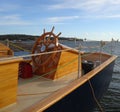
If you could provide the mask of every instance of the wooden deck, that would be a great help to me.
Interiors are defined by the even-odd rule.
[[[31,107],[33,105],[39,101],[43,99],[52,94],[61,88],[65,87],[67,85],[71,82],[75,80],[77,77],[77,72],[75,73],[73,73],[56,80],[51,80],[38,76],[35,75],[33,78],[29,79],[21,79],[20,77],[18,84],[17,101],[17,102],[6,107],[0,110],[0,112],[20,112],[27,108]]]
[[[60,78],[55,80],[47,79],[43,77],[35,75],[30,79],[23,79],[19,78],[18,81],[17,99],[16,103],[10,105],[1,109],[0,108],[0,112],[22,112],[20,111],[28,112],[32,111],[30,112],[42,111],[52,105],[77,88],[86,82],[86,81],[94,76],[103,69],[116,59],[116,56],[112,56],[105,54],[102,57],[103,60],[101,61],[105,63],[103,63],[99,66],[98,66],[90,72],[83,76],[78,79],[77,80],[78,75],[77,71],[75,72],[70,73]],[[92,54],[91,56],[89,55],[83,56],[83,60],[97,61],[99,58],[99,54]],[[1,62],[1,65],[3,65],[3,62]],[[98,58],[96,59],[95,59],[96,56]],[[17,74],[17,71],[16,73],[13,74]],[[93,56],[94,56],[95,56],[94,59]],[[4,62],[5,63],[7,64],[8,63]],[[7,91],[6,95],[8,93]],[[3,91],[3,93],[2,96],[4,93]],[[1,96],[0,98],[2,98]],[[73,66],[74,68],[74,65]],[[2,72],[2,69],[1,70]],[[12,86],[11,87],[12,89]]]

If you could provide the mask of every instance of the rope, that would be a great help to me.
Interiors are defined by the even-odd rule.
[[[85,48],[91,49],[103,47],[102,48],[105,49],[103,48],[105,45],[110,44],[103,41],[102,40],[100,44],[102,45],[98,46],[88,46],[90,47],[86,46],[81,46],[82,49],[87,49]],[[28,52],[32,52],[29,50],[27,50],[21,47],[16,45],[9,41],[9,45],[10,44],[15,47],[22,50]],[[78,47],[72,49],[76,49],[76,50],[80,48]],[[92,41],[93,41],[93,40],[92,39]],[[94,41],[95,41],[95,40],[94,39]],[[110,41],[110,43],[111,43],[111,42]],[[87,43],[86,42],[86,44],[87,44]],[[104,43],[104,44],[103,45],[103,43]]]
[[[29,50],[27,50],[21,47],[16,45],[11,42],[9,42],[10,46],[11,44],[12,46],[22,50],[28,52],[32,52]]]
[[[88,46],[88,45],[87,41],[84,41],[86,45],[87,46],[81,46],[82,49],[88,49],[90,52],[92,48],[93,49],[95,50],[95,47],[97,52],[98,50],[99,48],[99,50],[104,49],[105,52],[106,48],[105,47],[110,43],[112,42],[110,42],[100,41],[99,44],[101,45],[95,46]],[[95,40],[89,40],[92,41],[97,41]]]
[[[38,77],[32,78],[32,79],[27,80],[25,83],[27,82],[27,83],[37,79],[36,80],[39,79],[41,77],[48,75],[51,73],[55,72],[57,69],[61,69],[64,68],[66,66],[74,62],[74,61],[78,60],[78,57],[68,62],[68,63],[64,64],[64,65],[60,66],[57,69],[54,69],[51,71],[47,73],[44,74]],[[66,50],[58,50],[58,51],[46,52],[46,53],[39,53],[39,54],[30,54],[30,55],[25,55],[25,56],[16,56],[16,57],[11,57],[11,58],[4,58],[4,59],[0,59],[0,62],[2,60],[3,61],[3,60],[7,60],[7,59],[15,59],[20,57],[21,58],[21,57],[30,57],[30,56],[42,55],[42,54],[50,54],[50,53],[54,53],[55,52],[67,51],[71,49],[66,49]],[[81,57],[84,57],[91,54],[85,54],[84,56]],[[72,48],[71,48],[72,49]],[[74,50],[74,49],[73,49]],[[4,80],[3,81],[4,81]],[[24,83],[23,83],[24,84]]]
[[[53,69],[53,70],[40,76],[36,78],[34,78],[31,80],[25,82],[25,83],[30,82],[34,80],[39,79],[39,78],[47,75],[59,69],[61,69],[65,67],[66,66],[67,66],[72,63],[78,59],[78,57],[76,58],[71,61],[67,63],[62,66],[58,67],[57,69]],[[27,57],[40,55],[53,53],[66,51],[70,50],[70,48],[68,49],[63,50],[48,52],[43,53],[33,54],[28,55],[13,57],[8,59],[11,59],[12,59],[20,57]],[[90,86],[92,93],[93,97],[101,112],[104,112],[102,108],[95,95],[94,90],[91,83],[89,79],[88,78],[88,82]],[[22,96],[35,95],[44,94],[42,93],[37,93],[27,94],[23,93],[25,94],[18,94],[18,96]],[[90,47],[93,48],[95,47]],[[51,91],[54,92],[56,91]],[[46,92],[49,93],[51,92]],[[72,47],[71,49],[73,49]],[[5,58],[7,59],[9,58]],[[98,46],[97,45],[97,47],[98,47]],[[88,55],[88,54],[87,53],[87,55]],[[84,54],[84,56],[85,56],[85,55]],[[2,58],[2,60],[3,60],[3,59]]]
[[[4,61],[2,60],[10,59],[21,58],[19,57],[23,58],[27,57],[36,56],[40,55],[53,53],[66,51],[71,50],[76,50],[73,48],[67,48],[69,49],[55,51],[42,53],[34,54],[27,55],[19,56],[8,58],[0,59],[0,60]],[[65,67],[66,66],[67,66],[77,60],[78,60],[78,57],[74,59],[67,63],[63,65],[58,67],[57,69],[53,69],[53,70],[40,76],[36,78],[34,78],[25,82],[25,83],[30,82],[34,80],[39,79],[39,78],[47,75],[59,69],[61,69]],[[99,108],[101,112],[104,112],[102,108],[95,95],[95,93],[92,85],[90,80],[88,79],[87,78],[90,87],[91,89],[92,94],[95,101],[98,106],[98,108]],[[56,91],[49,91],[51,92],[38,93],[24,94],[18,94],[18,96],[24,96],[33,95],[37,95],[47,93],[54,92]],[[16,47],[25,51],[29,52],[29,51],[22,48],[11,43],[9,43]],[[88,48],[96,48],[101,46],[91,46],[93,47],[88,47]],[[87,48],[87,47],[84,47],[83,46],[80,48]],[[89,55],[88,53],[87,55]],[[86,56],[85,54],[84,56]]]
[[[31,54],[19,56],[17,56],[5,58],[0,59],[0,61],[7,60],[9,60],[19,58],[23,58],[35,56],[41,55],[54,53],[68,51],[70,50],[77,51],[76,49],[72,48],[67,48],[69,49],[61,50],[53,51],[41,53]]]
[[[86,46],[81,46],[81,48],[99,48],[101,46],[88,46],[90,47]]]
[[[56,92],[57,90],[53,91],[52,91],[41,93],[30,93],[32,94],[24,93],[19,94],[16,96],[27,96],[36,95],[45,94],[53,92]]]
[[[31,82],[40,78],[41,77],[43,77],[52,73],[56,71],[57,70],[64,68],[64,67],[69,65],[70,64],[74,62],[78,59],[78,57],[74,59],[63,65],[58,67],[57,69],[53,69],[53,70],[42,75],[28,80],[20,84],[25,84],[29,82]]]
[[[100,111],[100,112],[104,112],[102,107],[96,97],[95,94],[93,87],[90,80],[88,79],[87,79],[92,92],[92,93],[94,100],[96,103]]]
[[[78,51],[79,47],[72,48],[68,47],[66,48],[68,49],[63,50],[59,50],[55,51],[47,52],[42,53],[32,54],[27,55],[17,56],[6,58],[4,58],[0,59],[0,61],[13,59],[20,58],[24,58],[28,57],[41,55],[46,54],[48,54],[60,52],[71,50],[79,52]],[[25,51],[30,52],[29,50],[26,50],[21,47],[17,46],[10,42],[12,45],[16,47]],[[97,48],[101,46],[93,46],[89,47],[81,46],[81,48]],[[61,45],[62,45],[62,44],[61,43]]]
[[[72,63],[76,61],[77,59],[78,61],[78,57],[74,59],[63,65],[58,67],[59,68],[53,69],[53,70],[42,75],[28,80],[27,81],[22,83],[22,84],[26,84],[27,83],[38,79],[45,76],[50,74],[56,71],[57,70],[64,68],[66,66],[67,66]],[[89,55],[91,54],[87,54],[83,56],[81,57],[84,57]]]

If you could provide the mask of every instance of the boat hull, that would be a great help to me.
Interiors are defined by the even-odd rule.
[[[93,96],[92,88],[94,91],[94,93],[98,101],[99,101],[105,92],[106,92],[112,78],[113,68],[114,64],[114,60],[112,63],[107,66],[101,71],[98,73],[88,81],[69,94],[59,101],[44,111],[47,112],[89,112],[93,111],[94,107],[96,107],[96,105],[97,105]],[[92,87],[90,85],[91,83]]]

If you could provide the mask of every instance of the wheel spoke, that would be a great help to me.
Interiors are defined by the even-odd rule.
[[[60,33],[56,36],[53,32],[54,28],[54,26],[50,32],[45,32],[45,30],[44,30],[42,35],[37,39],[32,52],[33,54],[36,53],[42,53],[46,52],[55,51],[59,49],[59,50],[62,48],[55,45],[58,43],[58,36],[62,33]],[[33,62],[35,65],[36,66],[39,68],[39,66],[43,66],[46,67],[50,66],[52,67],[57,65],[55,64],[57,64],[59,60],[59,55],[60,57],[59,53],[53,53],[51,54],[46,54],[38,56],[36,56],[32,57],[32,58],[34,62]]]

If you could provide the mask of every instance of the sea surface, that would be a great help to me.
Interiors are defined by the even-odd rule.
[[[100,102],[100,104],[102,108],[104,111],[105,112],[120,112],[120,42],[113,41],[109,42],[101,42],[91,41],[77,42],[73,42],[73,43],[72,45],[72,40],[71,42],[69,41],[70,42],[62,43],[68,45],[72,47],[74,47],[74,48],[79,46],[81,51],[92,52],[99,51],[109,53],[115,55],[119,56],[118,57],[116,61],[115,62],[114,70],[111,83],[110,84],[108,90],[104,95]],[[93,112],[99,112],[101,111],[97,108],[95,108]]]
[[[109,53],[115,55],[119,56],[118,57],[115,63],[114,70],[111,83],[110,84],[108,90],[104,95],[100,102],[100,104],[102,108],[104,111],[105,112],[120,112],[120,42],[113,41],[111,42],[106,42],[90,41],[83,41],[85,42],[79,41],[75,41],[68,40],[64,41],[60,41],[60,43],[64,44],[73,48],[75,48],[79,46],[79,47],[81,51],[92,52],[99,51]],[[21,51],[22,52],[15,52],[15,55],[22,55],[29,54],[29,53]],[[99,112],[101,111],[97,108],[95,108],[93,112]]]

